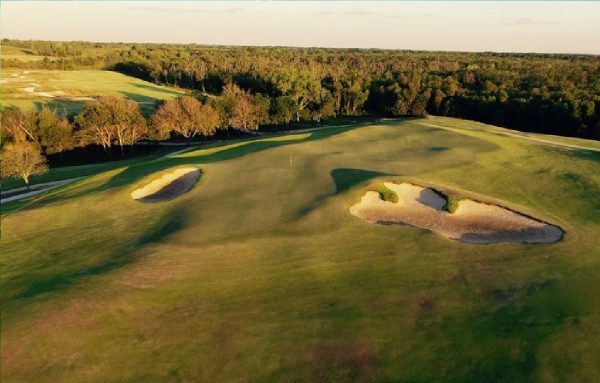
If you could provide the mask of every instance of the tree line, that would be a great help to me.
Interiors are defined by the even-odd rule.
[[[0,118],[2,141],[2,177],[21,177],[29,188],[29,176],[46,171],[46,156],[54,154],[61,154],[76,147],[84,147],[88,145],[97,145],[103,148],[110,157],[115,147],[123,158],[126,150],[133,151],[136,143],[142,140],[162,141],[175,136],[186,140],[189,144],[194,138],[201,136],[208,137],[213,135],[219,130],[228,130],[232,128],[245,133],[257,130],[261,120],[268,112],[260,108],[266,106],[265,99],[251,95],[233,84],[227,84],[221,97],[200,99],[190,96],[185,96],[166,101],[160,103],[152,114],[147,116],[142,113],[137,102],[124,98],[115,96],[105,96],[86,103],[82,111],[74,116],[68,116],[65,112],[44,106],[40,110],[22,111],[18,109],[4,110]]]
[[[187,45],[99,43],[4,40],[4,44],[21,47],[35,54],[47,56],[44,60],[23,62],[2,59],[2,65],[30,68],[66,69],[89,68],[111,69],[155,83],[189,89],[200,97],[221,96],[230,84],[236,85],[252,99],[256,111],[258,124],[278,124],[304,120],[318,120],[325,116],[350,115],[419,116],[427,113],[471,119],[519,130],[600,139],[600,60],[598,56],[585,55],[516,54],[402,51],[397,50],[263,47],[236,47]]]

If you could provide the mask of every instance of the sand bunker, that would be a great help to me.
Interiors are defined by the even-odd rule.
[[[383,224],[406,224],[429,230],[448,238],[464,242],[475,243],[496,243],[505,242],[528,243],[549,243],[558,241],[562,238],[563,232],[560,228],[531,218],[501,207],[465,199],[460,201],[454,214],[443,210],[446,200],[431,189],[425,188],[407,183],[398,184],[392,183],[384,183],[385,186],[397,194],[399,201],[395,203],[383,200],[378,192],[368,191],[362,198],[360,202],[350,208],[351,214],[371,222]]]
[[[187,167],[183,168],[179,168],[152,181],[141,188],[137,189],[130,194],[132,199],[144,202],[157,202],[171,200],[186,192],[191,189],[198,179],[200,175],[200,170],[193,167]]]
[[[44,97],[53,98],[56,96],[47,92],[35,91],[35,89],[40,86],[37,84],[29,84],[33,86],[22,88],[23,91],[37,96]]]

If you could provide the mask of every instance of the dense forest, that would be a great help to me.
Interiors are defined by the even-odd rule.
[[[38,55],[49,56],[41,61],[22,62],[3,60],[1,65],[15,67],[59,69],[97,68],[110,69],[156,83],[196,90],[199,95],[220,95],[227,84],[235,84],[254,98],[259,107],[269,109],[260,118],[260,124],[278,124],[301,119],[317,120],[324,116],[341,115],[421,116],[426,113],[466,118],[519,130],[600,139],[600,60],[599,56],[477,53],[426,52],[383,50],[263,47],[228,47],[218,46],[27,41],[4,40],[4,44],[25,48]]]

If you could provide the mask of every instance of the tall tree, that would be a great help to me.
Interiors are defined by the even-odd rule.
[[[280,123],[289,124],[290,122],[296,114],[296,104],[290,97],[286,96],[279,96],[272,100],[271,105],[271,110],[270,112],[275,123]]]
[[[26,141],[8,143],[2,147],[2,159],[0,168],[2,177],[19,177],[23,179],[28,190],[30,186],[30,177],[33,175],[41,174],[47,171],[46,161],[34,143]]]
[[[185,138],[189,144],[193,138],[198,135],[209,136],[214,134],[219,124],[219,115],[215,109],[208,104],[204,105],[194,98],[189,96],[184,96],[179,98],[167,101],[159,107],[152,117],[152,123],[154,128],[157,132],[159,137],[166,138],[170,136],[171,132],[176,132]]]
[[[235,99],[231,112],[230,121],[230,125],[236,129],[243,131],[257,130],[258,126],[255,112],[255,108],[248,95],[243,93]]]
[[[282,72],[275,75],[272,80],[276,85],[281,93],[288,96],[295,104],[295,113],[296,121],[300,121],[301,114],[310,102],[318,102],[323,94],[320,81],[315,74],[307,70],[301,69],[293,69],[284,73]]]
[[[257,125],[265,124],[270,122],[270,98],[259,93],[252,97],[252,103],[254,107],[254,113],[256,120]]]
[[[112,116],[116,141],[120,148],[121,156],[124,157],[124,146],[127,145],[133,146],[133,144],[146,136],[147,132],[147,127],[145,118],[140,114],[139,106],[135,101],[118,98],[112,98],[107,100],[106,106],[110,108]]]
[[[34,112],[23,112],[17,109],[15,110],[6,110],[1,112],[0,126],[3,139],[14,142],[33,141],[37,141],[35,134],[35,124],[36,116]]]
[[[45,154],[53,154],[58,153],[62,156],[62,152],[71,149],[75,146],[75,141],[73,127],[66,117],[64,113],[59,116],[50,108],[45,107],[38,113],[36,133],[39,143]]]
[[[113,122],[113,117],[109,106],[110,102],[104,98],[97,101],[87,103],[82,112],[75,117],[75,122],[79,129],[78,135],[82,144],[87,144],[92,143],[102,146],[106,152],[110,155],[112,146],[115,139],[115,128]]]

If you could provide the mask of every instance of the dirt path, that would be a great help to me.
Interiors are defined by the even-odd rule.
[[[1,193],[2,197],[0,200],[0,204],[11,202],[46,192],[68,184],[78,180],[85,177],[78,177],[74,178],[33,185],[32,185],[28,192],[26,187],[16,188]]]
[[[573,144],[562,143],[529,136],[522,133],[513,132],[507,129],[505,130],[499,131],[481,130],[484,132],[489,133],[493,133],[502,135],[510,137],[514,137],[524,139],[535,142],[563,148],[578,149],[592,151],[596,152],[600,152],[600,148],[596,148],[592,147]],[[421,125],[430,127],[443,129],[465,134],[468,132],[462,130],[459,128],[448,127],[446,126],[422,122],[420,122]]]

